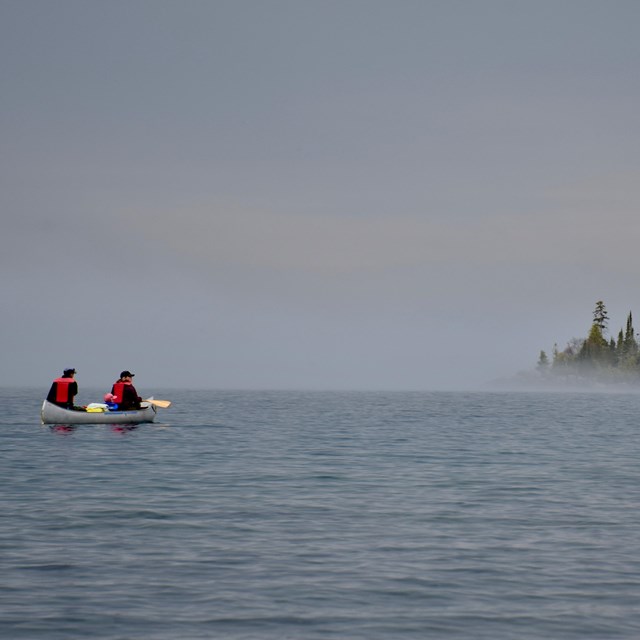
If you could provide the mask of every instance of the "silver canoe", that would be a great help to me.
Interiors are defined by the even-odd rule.
[[[132,424],[149,423],[153,422],[156,416],[156,409],[152,404],[139,410],[121,411],[91,412],[71,410],[63,408],[44,400],[41,411],[41,416],[42,424],[61,424],[65,425],[76,424]]]

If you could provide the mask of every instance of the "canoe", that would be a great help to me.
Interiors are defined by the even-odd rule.
[[[154,406],[150,405],[139,410],[95,412],[78,411],[66,409],[44,400],[41,411],[41,416],[42,424],[61,424],[65,425],[76,424],[132,424],[149,423],[153,422],[156,416],[156,410]]]

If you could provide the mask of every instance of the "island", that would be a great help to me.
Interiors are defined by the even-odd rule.
[[[550,359],[545,350],[540,351],[535,371],[519,374],[518,378],[531,381],[535,379],[545,382],[578,384],[582,382],[612,385],[640,385],[640,356],[638,343],[633,325],[632,312],[628,314],[625,327],[620,329],[616,337],[606,338],[609,319],[604,301],[598,300],[595,305],[591,327],[586,338],[572,338],[561,351],[555,343]]]

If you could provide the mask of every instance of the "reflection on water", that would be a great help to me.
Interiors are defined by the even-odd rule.
[[[122,425],[114,424],[110,425],[113,432],[122,434],[134,431],[134,430],[138,429],[139,425],[131,424],[133,425]]]
[[[93,425],[88,428],[94,429],[102,427],[108,427],[113,432],[122,434],[131,432],[136,430],[141,426],[137,424],[107,424],[103,425]],[[66,435],[74,433],[80,425],[54,424],[56,425],[47,425],[50,431],[57,434]],[[167,425],[158,425],[162,427]]]
[[[61,434],[63,435],[67,435],[75,431],[77,427],[76,425],[70,425],[58,424],[56,425],[48,425],[50,430],[55,433]]]

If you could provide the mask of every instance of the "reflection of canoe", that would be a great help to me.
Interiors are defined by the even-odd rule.
[[[131,424],[148,423],[153,422],[156,416],[156,408],[152,405],[144,407],[140,410],[95,412],[91,412],[71,410],[60,407],[45,400],[42,405],[41,414],[42,424]]]

